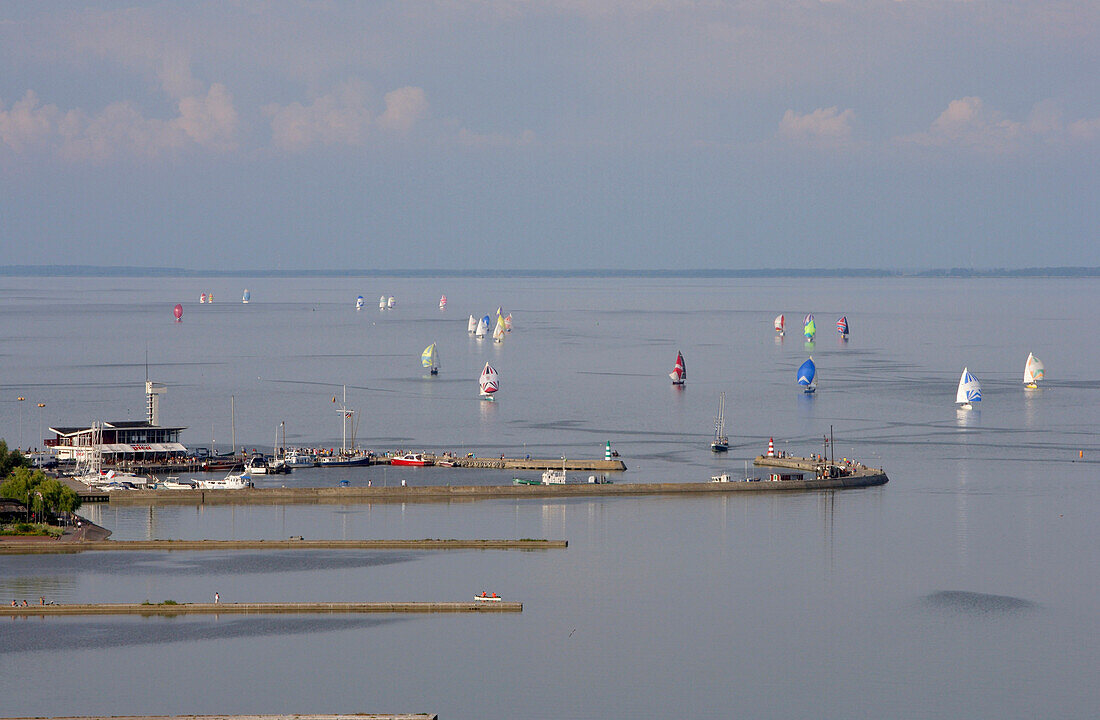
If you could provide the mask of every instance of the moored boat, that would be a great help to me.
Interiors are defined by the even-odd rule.
[[[423,454],[419,453],[405,453],[401,455],[390,458],[390,465],[397,466],[428,466],[433,462],[425,458]]]
[[[724,408],[725,400],[725,394],[723,391],[720,396],[719,408],[715,423],[715,437],[711,444],[711,448],[712,452],[723,452],[728,451],[729,444],[728,437],[725,432]]]

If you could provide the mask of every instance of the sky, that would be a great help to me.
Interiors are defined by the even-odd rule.
[[[956,267],[1100,266],[1100,4],[1093,0],[731,0],[451,0],[340,2],[255,1],[102,3],[0,1],[0,264],[110,265],[226,269],[515,269],[876,268],[898,270]]]

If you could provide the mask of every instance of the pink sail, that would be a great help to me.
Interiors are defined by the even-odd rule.
[[[181,304],[176,304],[173,310],[176,323],[177,322],[181,322],[183,313],[183,309]]]

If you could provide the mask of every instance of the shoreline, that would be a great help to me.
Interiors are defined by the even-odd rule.
[[[452,550],[538,550],[566,549],[569,541],[533,539],[507,540],[481,539],[466,540],[456,539],[386,540],[289,540],[164,540],[59,542],[53,541],[6,543],[0,540],[0,555],[43,554],[63,554],[105,551],[214,551],[237,550]]]
[[[112,603],[45,605],[31,605],[24,607],[0,606],[0,617],[29,617],[91,615],[189,615],[212,614],[352,614],[375,613],[443,613],[522,612],[522,603],[516,602],[332,602],[284,603],[199,603],[165,604]]]

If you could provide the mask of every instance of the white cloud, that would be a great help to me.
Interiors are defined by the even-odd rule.
[[[376,119],[369,106],[369,93],[365,83],[349,80],[332,92],[317,98],[307,106],[297,102],[286,105],[270,104],[263,109],[271,117],[272,141],[277,148],[288,151],[302,151],[314,145],[361,145],[368,139],[371,128],[376,124],[380,129],[406,132],[426,114],[428,103],[423,89],[416,87],[402,87],[384,95],[384,110]]]
[[[381,127],[406,132],[427,113],[428,105],[424,90],[418,87],[403,87],[388,93],[384,96],[385,110],[378,118],[378,122]]]
[[[178,116],[168,119],[146,118],[131,101],[113,103],[93,114],[77,108],[64,113],[53,105],[41,105],[36,94],[31,90],[7,112],[0,104],[0,144],[18,153],[45,149],[70,160],[104,160],[118,155],[153,156],[191,146],[213,150],[228,150],[235,147],[238,119],[232,98],[224,85],[214,83],[205,95],[184,97],[177,102]]]
[[[898,138],[898,143],[943,148],[961,148],[990,153],[1006,153],[1019,151],[1031,145],[1041,144],[1045,145],[1087,142],[1100,137],[1100,118],[1081,119],[1065,124],[1061,111],[1053,102],[1042,102],[1035,105],[1026,121],[1013,120],[1001,112],[988,107],[978,96],[968,96],[951,101],[926,131]]]
[[[780,121],[777,133],[779,137],[789,141],[822,146],[839,146],[847,144],[851,140],[852,124],[856,113],[851,109],[839,110],[836,106],[826,108],[819,108],[807,114],[800,114],[788,109]]]

